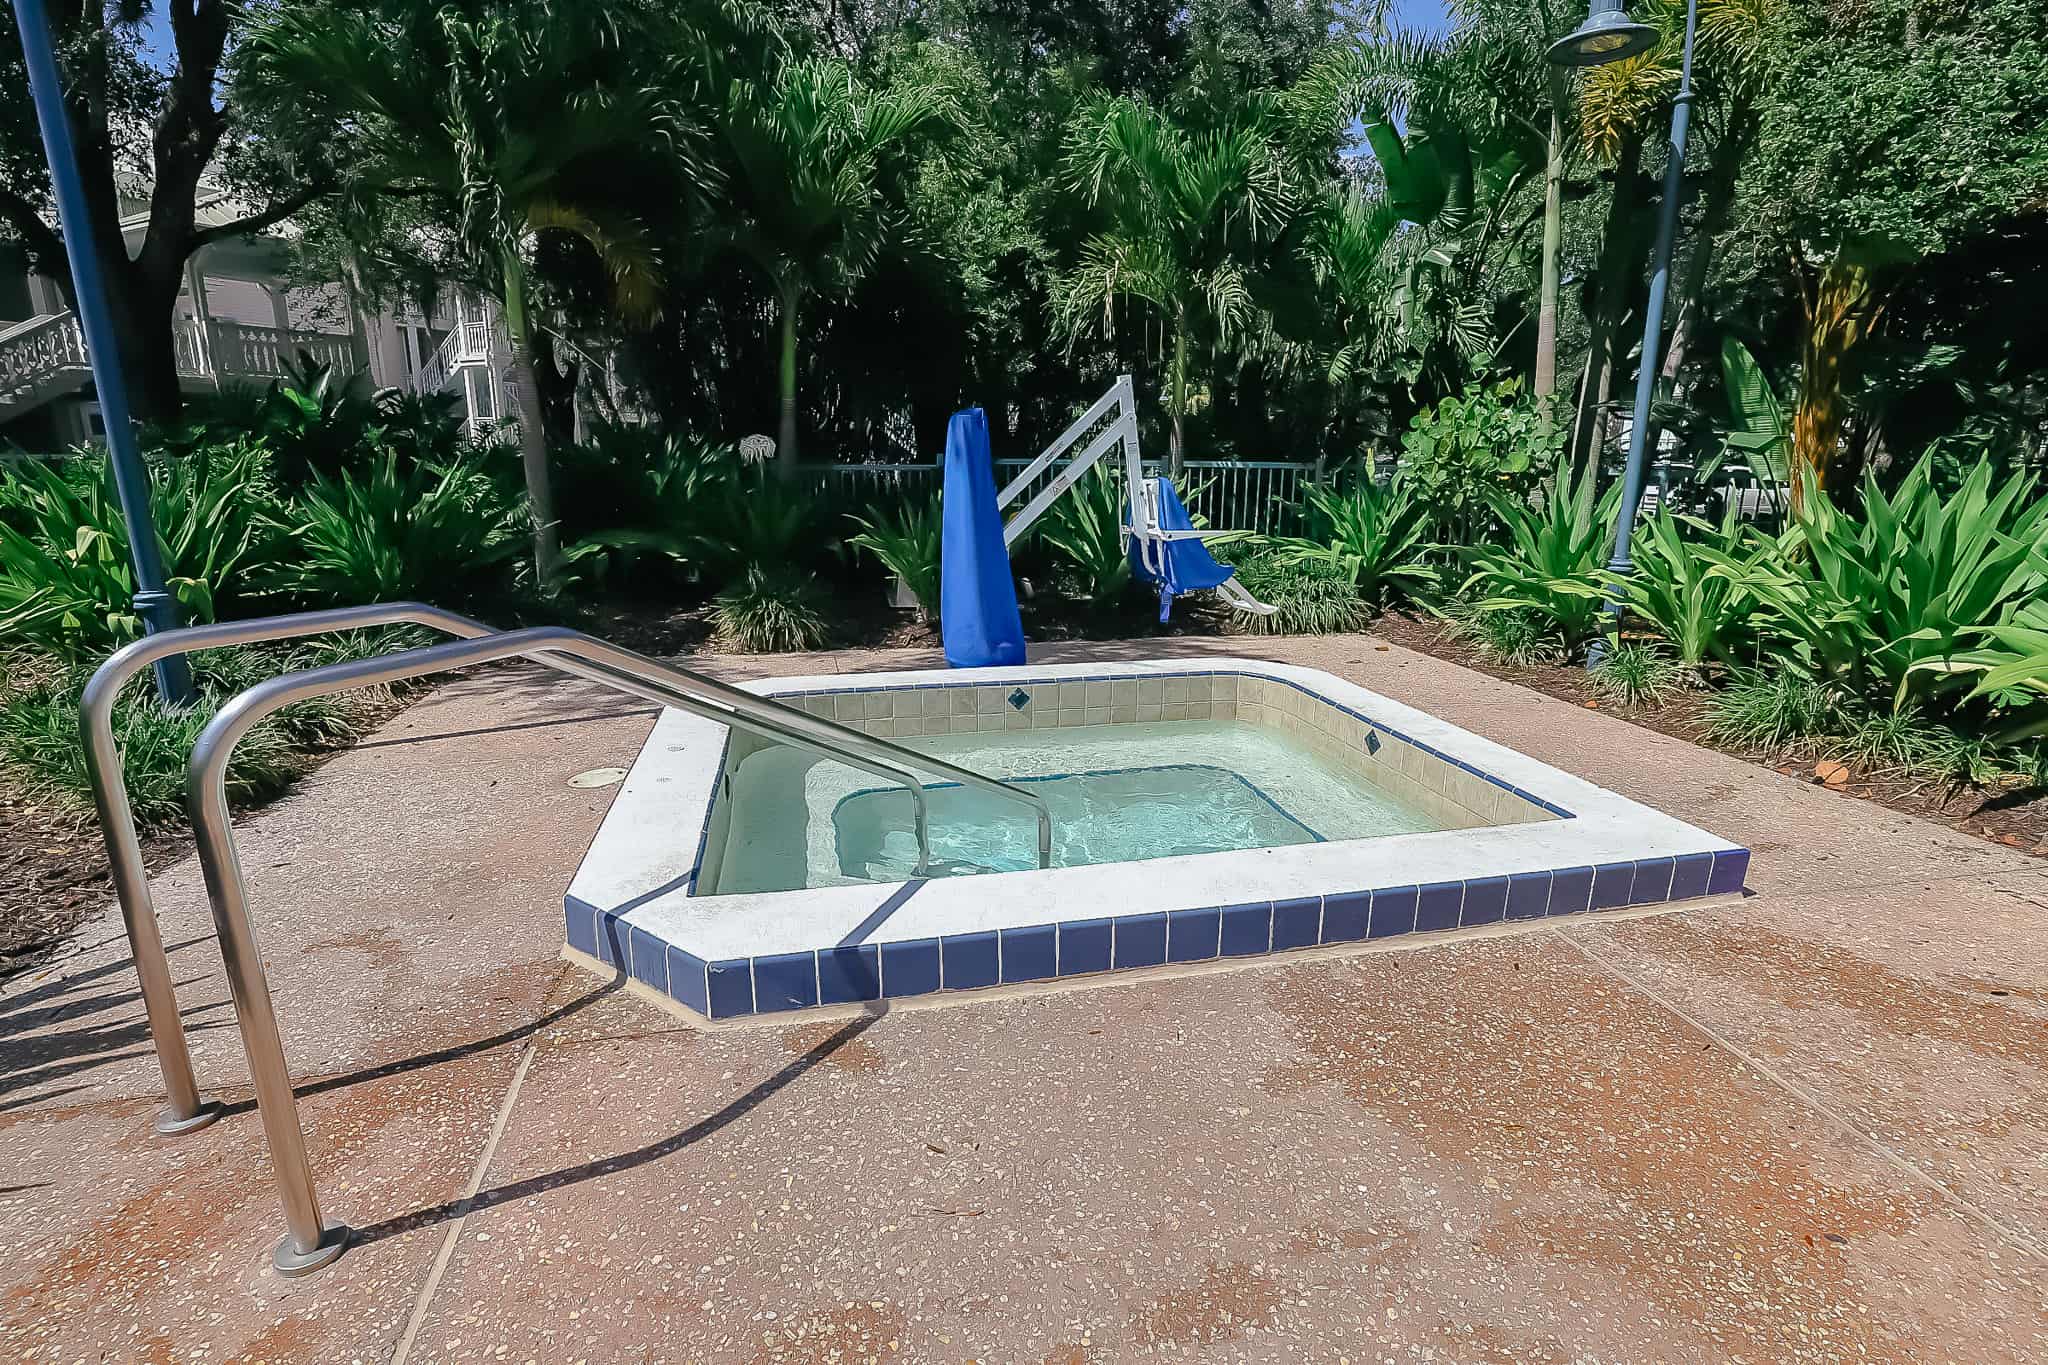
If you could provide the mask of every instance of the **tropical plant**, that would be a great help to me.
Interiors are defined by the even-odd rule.
[[[2006,744],[2048,733],[2048,605],[2031,601],[2017,609],[2008,620],[1966,632],[1978,641],[1976,647],[1937,659],[1923,660],[1912,667],[1947,678],[1961,676],[1975,683],[1967,700],[1990,702],[2003,714],[1997,739]]]
[[[1756,601],[1751,584],[1760,567],[1775,558],[1778,545],[1739,522],[1739,509],[1731,504],[1718,526],[1660,508],[1656,515],[1639,523],[1632,548],[1633,570],[1625,575],[1602,573],[1602,582],[1633,614],[1654,626],[1684,666],[1696,669],[1711,657],[1733,666],[1751,635]]]
[[[1614,484],[1596,502],[1592,470],[1560,472],[1536,501],[1495,487],[1485,487],[1483,497],[1506,536],[1503,545],[1478,544],[1467,551],[1471,571],[1460,591],[1478,595],[1473,608],[1480,613],[1500,611],[1530,612],[1543,619],[1552,643],[1569,651],[1589,641],[1600,627],[1606,593],[1600,580],[1608,536],[1619,500],[1620,488]]]
[[[1385,486],[1364,478],[1339,488],[1309,487],[1301,514],[1304,535],[1274,540],[1280,558],[1291,565],[1326,562],[1352,586],[1355,596],[1368,607],[1382,607],[1397,601],[1423,599],[1439,585],[1439,576],[1426,557],[1428,534],[1426,511],[1406,479],[1397,478]]]
[[[852,518],[863,530],[848,543],[867,552],[887,571],[903,583],[917,600],[917,619],[924,622],[938,615],[942,545],[942,516],[939,496],[936,492],[926,498],[904,500],[893,511],[872,507],[866,517]]]
[[[1291,556],[1283,552],[1266,551],[1246,555],[1235,563],[1237,581],[1255,598],[1277,608],[1272,614],[1233,613],[1232,627],[1247,634],[1326,634],[1362,629],[1371,620],[1372,610],[1355,584],[1337,562],[1325,555]]]
[[[1178,479],[1185,459],[1186,420],[1195,407],[1195,366],[1251,331],[1259,313],[1252,288],[1256,246],[1275,237],[1292,214],[1297,193],[1277,143],[1276,112],[1269,102],[1251,98],[1211,114],[1200,127],[1185,123],[1130,96],[1089,103],[1070,123],[1065,146],[1065,183],[1087,208],[1104,214],[1107,224],[1084,242],[1077,265],[1056,285],[1054,308],[1071,341],[1097,328],[1113,335],[1117,303],[1134,301],[1151,307],[1163,330],[1168,351],[1164,402],[1170,422],[1169,474]]]
[[[740,579],[717,596],[713,607],[714,640],[721,648],[748,653],[791,652],[819,648],[830,635],[825,615],[826,595],[811,575],[757,566],[747,567]]]
[[[1535,404],[1516,402],[1519,383],[1510,381],[1494,385],[1476,385],[1417,414],[1403,437],[1400,475],[1411,484],[1415,498],[1431,510],[1439,538],[1466,545],[1479,537],[1481,515],[1499,494],[1513,497],[1530,489],[1555,463],[1556,437]]]
[[[566,541],[565,558],[583,571],[603,572],[653,558],[696,570],[708,559],[729,567],[746,557],[737,549],[721,549],[731,528],[726,519],[747,505],[733,496],[733,488],[745,476],[735,447],[650,428],[603,426],[589,440],[563,450],[560,513]]]
[[[715,119],[729,169],[712,235],[759,270],[774,292],[779,327],[777,460],[785,479],[794,475],[798,456],[797,373],[800,317],[807,298],[820,290],[844,295],[869,271],[884,243],[901,227],[886,178],[890,163],[917,135],[945,124],[954,117],[938,91],[926,85],[871,89],[847,63],[816,56],[787,63],[765,82],[732,81]]]
[[[632,65],[663,48],[650,42],[637,8],[546,1],[512,6],[376,8],[283,6],[271,11],[249,40],[245,81],[282,108],[311,107],[351,131],[342,198],[344,232],[373,248],[394,234],[389,215],[398,204],[426,205],[460,268],[489,287],[501,308],[512,352],[508,379],[515,398],[538,585],[550,593],[559,577],[560,545],[547,441],[534,381],[532,256],[543,236],[581,241],[603,264],[615,313],[628,322],[650,322],[658,309],[659,262],[625,187],[648,172],[651,153],[688,165],[694,139],[662,81],[645,79]]]
[[[317,476],[275,524],[294,549],[267,574],[270,588],[309,605],[328,606],[411,599],[457,604],[504,591],[520,550],[520,505],[481,471],[479,460],[468,457],[442,466],[402,462],[394,451],[384,450],[361,469],[346,469],[336,477]]]
[[[1050,505],[1033,532],[1055,554],[1055,573],[1069,581],[1073,592],[1098,614],[1109,611],[1126,594],[1132,575],[1124,532],[1124,501],[1121,479],[1099,464]]]
[[[1980,459],[1958,490],[1946,497],[1932,486],[1927,461],[1921,461],[1889,495],[1866,473],[1861,517],[1842,511],[1824,490],[1811,490],[1779,560],[1751,578],[1765,630],[1783,646],[1783,660],[1807,676],[1896,708],[1955,690],[1978,669],[1956,661],[1998,628],[2013,629],[2019,613],[2035,604],[2048,578],[2048,498],[2039,496],[2032,476],[2014,476],[1993,489],[1993,463]]]
[[[116,495],[111,467],[99,451],[82,451],[65,460],[27,460],[0,470],[0,639],[20,641],[61,657],[79,659],[101,655],[142,634],[143,624],[133,607],[135,587],[127,530]],[[247,441],[150,462],[149,502],[170,593],[186,622],[207,622],[250,587],[267,554],[267,516],[277,503],[264,448]]]
[[[1789,487],[1792,437],[1791,425],[1769,380],[1747,346],[1731,335],[1723,337],[1720,362],[1730,419],[1725,453],[1738,458],[1781,490]]]
[[[779,479],[763,469],[749,468],[730,479],[709,482],[692,507],[683,549],[684,557],[712,582],[729,582],[752,568],[786,572],[818,566],[839,539],[828,510],[815,488]]]

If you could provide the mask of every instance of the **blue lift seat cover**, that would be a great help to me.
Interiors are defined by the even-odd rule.
[[[1021,665],[1027,659],[1013,576],[998,506],[988,431],[984,411],[977,407],[955,413],[949,424],[942,499],[941,628],[947,665],[958,668]]]
[[[1157,584],[1162,594],[1162,607],[1173,596],[1218,588],[1235,574],[1233,567],[1218,562],[1201,540],[1192,538],[1152,542],[1149,547],[1151,559],[1163,567],[1157,573],[1146,564],[1148,544],[1141,536],[1133,534],[1128,552],[1134,577]],[[1189,515],[1167,476],[1155,476],[1159,529],[1166,531],[1185,531],[1194,529]]]

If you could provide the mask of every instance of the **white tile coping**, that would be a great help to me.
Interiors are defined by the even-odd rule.
[[[722,766],[727,726],[665,709],[622,785],[569,888],[568,895],[709,962],[836,946],[892,898],[903,901],[863,942],[881,943],[1080,919],[1191,909],[1681,855],[1736,850],[1738,845],[1321,670],[1235,657],[785,677],[745,684],[759,695],[952,685],[1025,685],[1108,676],[1232,673],[1285,680],[1571,812],[1573,818],[1500,826],[922,881],[906,899],[904,883],[693,897],[688,892]]]

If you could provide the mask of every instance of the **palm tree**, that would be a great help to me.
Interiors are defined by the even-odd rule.
[[[887,185],[891,162],[922,131],[953,118],[943,95],[932,87],[915,85],[883,90],[869,89],[842,61],[814,58],[787,63],[766,82],[733,81],[716,119],[728,166],[725,202],[710,230],[715,243],[735,251],[764,274],[775,296],[779,326],[779,391],[778,465],[785,478],[794,474],[797,458],[797,349],[801,313],[806,299],[818,290],[847,291],[868,271],[899,221]]]
[[[1078,264],[1055,288],[1055,309],[1071,338],[1083,334],[1099,319],[1106,334],[1112,330],[1117,301],[1134,300],[1150,305],[1162,323],[1169,349],[1166,404],[1171,424],[1170,468],[1177,477],[1185,459],[1185,420],[1190,411],[1193,350],[1227,347],[1258,316],[1250,287],[1256,248],[1274,238],[1293,213],[1295,194],[1287,160],[1277,144],[1280,130],[1274,107],[1250,100],[1203,130],[1190,129],[1134,98],[1116,97],[1088,106],[1069,127],[1065,160],[1069,187],[1106,215],[1107,226],[1084,242]]]
[[[277,10],[251,40],[250,78],[288,99],[319,104],[352,133],[343,223],[351,238],[373,249],[391,230],[391,205],[414,202],[458,269],[496,296],[512,346],[508,378],[518,406],[518,430],[533,534],[536,577],[543,591],[553,591],[561,562],[547,441],[534,384],[533,251],[543,235],[564,234],[594,250],[608,277],[612,305],[623,321],[645,324],[657,315],[660,271],[647,226],[620,191],[652,152],[687,156],[690,137],[662,84],[634,78],[633,62],[652,46],[603,5],[541,1],[513,6],[461,5]]]

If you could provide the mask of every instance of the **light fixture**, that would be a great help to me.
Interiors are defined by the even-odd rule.
[[[1646,51],[1658,41],[1658,30],[1652,26],[1633,21],[1621,0],[1593,0],[1593,7],[1586,20],[1575,30],[1551,45],[1547,53],[1552,63],[1570,66],[1593,66],[1616,62]]]

